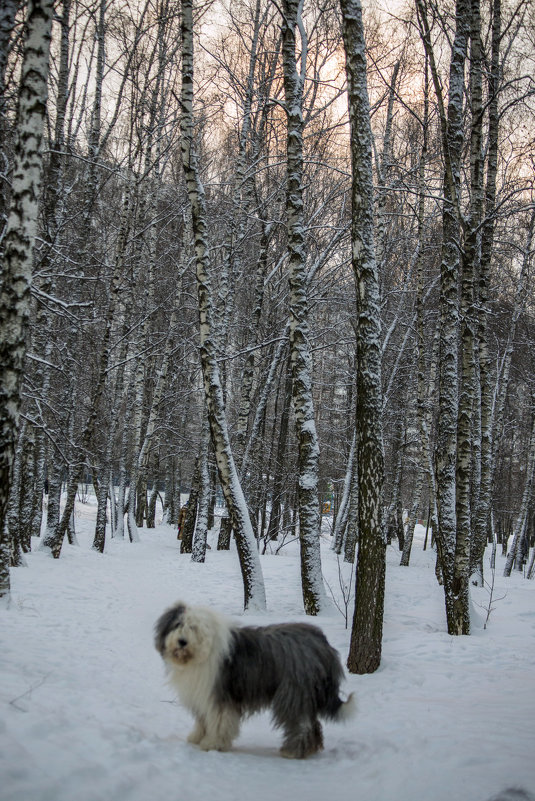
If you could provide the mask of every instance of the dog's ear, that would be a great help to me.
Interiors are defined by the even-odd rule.
[[[154,640],[155,646],[159,653],[163,654],[166,636],[173,630],[178,627],[181,623],[186,610],[186,605],[180,602],[163,613],[155,624],[154,631],[155,636]]]

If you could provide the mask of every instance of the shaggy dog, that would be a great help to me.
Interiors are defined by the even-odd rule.
[[[162,614],[155,626],[155,645],[167,667],[170,682],[176,689],[182,703],[195,716],[195,726],[187,740],[205,750],[228,751],[239,732],[240,721],[243,717],[266,708],[271,708],[274,725],[283,729],[284,739],[281,754],[289,758],[305,758],[323,748],[322,728],[318,718],[342,721],[353,713],[354,702],[352,695],[344,702],[339,697],[339,687],[344,675],[338,653],[331,647],[320,629],[305,623],[271,625],[263,627],[240,627],[208,608],[188,606],[180,601]]]

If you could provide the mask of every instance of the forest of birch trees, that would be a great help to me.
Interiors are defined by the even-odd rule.
[[[20,566],[33,541],[59,559],[64,541],[75,542],[74,502],[91,488],[99,502],[93,548],[103,553],[107,537],[137,539],[163,520],[175,526],[186,495],[190,497],[179,549],[202,563],[217,507],[220,550],[235,542],[244,582],[245,607],[265,605],[260,556],[300,537],[304,610],[315,615],[324,603],[319,531],[328,532],[341,559],[357,563],[356,641],[350,655],[358,672],[374,669],[379,662],[386,544],[399,548],[400,563],[409,569],[415,523],[428,527],[428,548],[435,547],[450,634],[469,634],[469,582],[483,582],[490,565],[482,559],[488,543],[508,554],[506,569],[535,575],[535,284],[533,277],[535,130],[535,6],[528,0],[401,0],[386,7],[357,0],[194,0],[2,0],[0,15],[0,238],[2,273],[0,305],[0,595],[9,594],[10,569]]]

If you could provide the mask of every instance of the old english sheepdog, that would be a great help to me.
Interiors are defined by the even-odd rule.
[[[322,728],[318,718],[340,721],[347,719],[354,711],[354,699],[351,694],[345,702],[339,698],[339,689],[344,673],[338,654],[329,644],[322,631],[315,626],[303,623],[270,625],[262,627],[239,626],[209,608],[191,606],[178,602],[162,614],[155,626],[155,645],[167,667],[170,682],[175,688],[183,705],[190,710],[195,719],[195,725],[187,740],[205,750],[228,751],[239,732],[240,722],[243,717],[266,708],[271,708],[274,725],[283,729],[284,739],[280,754],[289,758],[305,758],[323,748]]]

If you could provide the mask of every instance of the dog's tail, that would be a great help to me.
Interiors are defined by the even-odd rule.
[[[338,709],[334,718],[338,722],[344,722],[349,720],[355,716],[357,709],[357,704],[355,694],[351,692],[346,701],[341,701]]]

